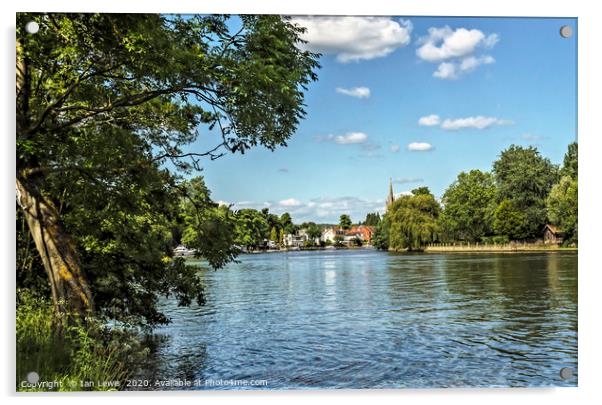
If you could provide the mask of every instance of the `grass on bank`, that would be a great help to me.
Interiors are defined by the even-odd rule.
[[[16,391],[72,391],[95,390],[115,390],[122,389],[124,380],[130,376],[135,366],[146,356],[148,349],[142,348],[139,339],[129,331],[107,327],[97,320],[89,319],[85,325],[80,322],[74,325],[68,325],[56,315],[50,302],[43,298],[37,297],[27,290],[17,290],[16,324]],[[34,371],[40,376],[37,384],[28,383],[27,374]]]

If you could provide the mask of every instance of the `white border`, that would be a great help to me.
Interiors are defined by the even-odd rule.
[[[135,394],[131,393],[112,393],[88,395],[82,399],[82,394],[66,395],[19,395],[23,399],[63,404],[83,401],[101,404],[108,400],[131,401],[142,395],[144,402],[163,403],[167,397],[174,396],[178,402],[195,403],[218,400],[227,402],[242,401],[249,404],[324,402],[341,401],[361,403],[371,399],[398,404],[402,401],[419,401],[429,403],[488,404],[545,400],[546,404],[568,403],[601,399],[597,379],[601,362],[599,347],[602,341],[599,312],[602,281],[600,265],[597,260],[596,249],[601,241],[599,236],[601,227],[599,208],[600,139],[602,133],[596,113],[601,114],[599,101],[601,64],[599,50],[602,31],[594,1],[561,1],[531,2],[523,0],[506,0],[502,2],[459,0],[416,0],[397,1],[375,0],[361,2],[311,0],[288,2],[281,0],[252,1],[248,0],[143,1],[106,0],[91,3],[80,0],[14,1],[4,0],[0,17],[2,21],[2,51],[0,99],[2,116],[2,150],[1,200],[3,205],[0,226],[3,269],[1,302],[3,363],[0,373],[3,394],[14,401],[14,254],[14,127],[14,32],[16,11],[92,11],[115,12],[165,12],[317,14],[468,16],[512,16],[579,17],[579,102],[580,186],[579,319],[579,388],[533,389],[474,389],[307,391],[160,393]]]

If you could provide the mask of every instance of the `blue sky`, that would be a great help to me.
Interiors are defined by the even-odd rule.
[[[233,204],[233,208],[268,208],[275,213],[291,212],[294,222],[312,221],[336,223],[342,213],[350,214],[354,222],[363,220],[367,212],[383,211],[389,179],[393,177],[395,193],[406,192],[418,186],[428,186],[439,198],[460,172],[475,169],[488,170],[501,151],[512,144],[535,146],[554,163],[560,163],[569,143],[576,140],[576,19],[503,18],[355,17],[298,17],[293,21],[308,28],[309,48],[323,53],[318,82],[312,84],[306,96],[307,115],[286,147],[273,152],[259,147],[243,155],[232,155],[205,162],[203,174],[215,200]],[[190,149],[202,151],[215,142],[215,136],[201,130],[201,137]],[[562,25],[571,25],[573,36],[565,39],[558,34]]]

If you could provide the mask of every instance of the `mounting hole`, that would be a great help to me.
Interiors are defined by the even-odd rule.
[[[560,370],[560,376],[563,380],[567,380],[572,378],[573,376],[573,372],[572,368],[568,367],[565,367]]]
[[[572,30],[571,26],[567,25],[565,25],[560,28],[560,33],[561,37],[566,38],[568,38],[572,36]]]
[[[27,381],[31,384],[35,384],[39,381],[40,377],[38,373],[34,371],[27,373]]]
[[[38,32],[39,30],[39,25],[38,23],[34,21],[31,21],[27,23],[25,27],[26,32],[30,34],[34,34]]]

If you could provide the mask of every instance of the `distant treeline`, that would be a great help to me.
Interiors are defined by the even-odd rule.
[[[372,244],[381,249],[412,250],[422,249],[427,243],[460,241],[493,243],[502,243],[512,240],[537,240],[542,238],[544,226],[549,223],[563,231],[565,245],[576,245],[578,241],[578,147],[577,143],[571,143],[568,147],[562,166],[552,164],[549,159],[543,157],[535,147],[522,147],[513,145],[503,151],[493,165],[491,173],[475,170],[461,172],[444,193],[439,203],[427,187],[422,187],[412,190],[412,195],[403,195],[397,198],[377,225]]]
[[[211,200],[209,191],[205,184],[202,175],[182,183],[182,187],[187,191],[182,199],[180,213],[172,228],[173,246],[183,244],[190,248],[195,248],[205,258],[211,257],[211,253],[217,245],[221,248],[217,251],[223,252],[242,247],[249,250],[254,250],[267,247],[268,240],[284,247],[284,235],[289,234],[297,234],[302,229],[312,241],[321,237],[323,230],[330,227],[337,226],[343,229],[349,229],[353,226],[350,216],[346,214],[341,215],[338,224],[320,223],[309,221],[298,224],[294,224],[290,213],[286,212],[279,216],[270,212],[268,207],[260,210],[249,208],[233,210],[231,206],[217,204]],[[368,213],[365,222],[359,222],[360,225],[377,225],[381,220],[379,213]]]

